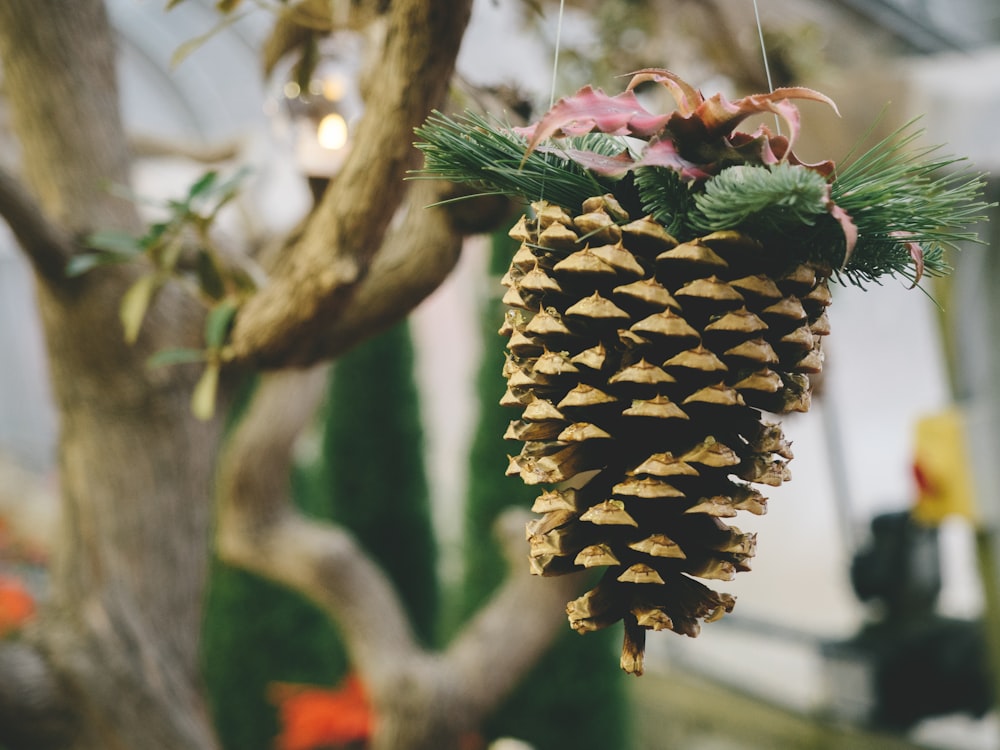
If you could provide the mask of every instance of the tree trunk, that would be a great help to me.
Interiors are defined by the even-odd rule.
[[[193,304],[174,290],[165,290],[151,312],[146,333],[135,348],[125,345],[116,311],[125,288],[145,269],[121,268],[67,281],[56,263],[35,263],[40,276],[39,303],[50,356],[52,386],[61,417],[59,460],[63,501],[62,524],[54,549],[50,603],[38,631],[38,644],[68,692],[78,721],[71,744],[73,750],[212,748],[216,745],[197,688],[197,648],[208,545],[209,513],[218,424],[197,423],[191,416],[188,401],[196,372],[188,369],[148,371],[144,361],[165,343],[197,345],[201,319]],[[128,156],[118,106],[114,67],[114,42],[100,1],[18,0],[0,5],[0,42],[7,93],[23,153],[23,170],[47,219],[73,237],[101,228],[135,229],[140,225],[131,205],[110,196],[107,183],[128,183]],[[34,259],[50,257],[29,246],[24,250]]]
[[[268,374],[222,455],[220,421],[196,422],[188,405],[200,368],[192,364],[150,371],[149,355],[168,347],[201,347],[204,309],[178,285],[168,284],[157,294],[135,345],[125,345],[118,310],[125,291],[151,267],[139,262],[66,278],[65,263],[81,251],[80,238],[100,228],[142,232],[134,207],[107,192],[108,183],[128,184],[129,157],[118,107],[113,39],[101,0],[10,0],[0,3],[0,61],[29,189],[0,171],[0,211],[36,271],[54,395],[60,414],[61,528],[54,549],[51,595],[32,637],[18,644],[0,643],[0,742],[9,750],[215,750],[218,746],[201,694],[198,653],[214,498],[219,504],[217,541],[222,557],[310,596],[336,621],[375,706],[375,750],[454,750],[543,652],[563,622],[563,603],[581,588],[575,576],[549,582],[527,577],[522,555],[524,519],[508,518],[504,533],[515,573],[442,653],[420,646],[400,601],[385,577],[342,528],[301,517],[289,505],[288,480],[292,447],[322,394],[323,372]],[[443,100],[472,0],[396,0],[386,5],[385,45],[365,123],[342,174],[313,214],[300,241],[290,242],[269,283],[239,311],[229,347],[236,362],[274,367],[327,360],[402,317],[444,278],[457,257],[460,240],[443,210],[423,208],[438,201],[440,187],[426,182],[410,192],[408,209],[400,210],[406,169],[413,164],[412,128]]]

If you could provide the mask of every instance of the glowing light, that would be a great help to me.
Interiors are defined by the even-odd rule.
[[[347,84],[343,77],[339,75],[333,75],[324,79],[321,86],[323,97],[330,101],[338,101],[344,98],[346,91]]]
[[[331,113],[323,117],[317,128],[317,140],[324,149],[338,151],[346,145],[348,138],[348,129],[346,121],[343,116],[338,113]]]
[[[299,84],[293,81],[289,81],[284,84],[283,88],[283,92],[286,98],[291,99],[297,98],[300,95],[301,91]]]

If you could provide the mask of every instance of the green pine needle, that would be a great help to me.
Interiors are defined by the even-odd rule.
[[[614,180],[594,174],[554,150],[536,149],[525,159],[527,141],[496,121],[468,112],[453,119],[435,111],[423,125],[415,131],[420,140],[414,145],[425,154],[425,167],[412,173],[415,178],[441,179],[470,185],[477,190],[477,194],[503,194],[534,201],[542,198],[566,207],[578,208],[586,198],[612,191]],[[569,140],[568,147],[611,155],[623,149],[621,142],[600,134]]]
[[[694,208],[689,219],[693,228],[704,233],[726,229],[738,228],[763,239],[774,234],[784,234],[804,226],[813,226],[819,217],[828,213],[828,184],[820,174],[805,167],[781,163],[772,167],[752,166],[739,166],[727,168],[705,183],[703,192],[694,197]]]
[[[652,215],[681,241],[717,229],[739,229],[767,243],[777,241],[789,249],[797,249],[801,260],[816,260],[833,267],[836,280],[861,286],[895,275],[916,282],[921,274],[936,276],[949,272],[945,252],[978,239],[967,227],[984,220],[991,205],[983,202],[984,176],[961,167],[961,158],[934,156],[938,148],[915,145],[923,133],[910,122],[847,163],[830,183],[813,169],[784,163],[772,167],[734,166],[701,183],[691,183],[664,167],[640,167],[628,179],[615,179],[590,172],[554,146],[535,149],[525,158],[526,140],[498,121],[471,113],[450,118],[436,111],[416,133],[421,140],[416,145],[425,155],[425,167],[412,175],[417,178],[442,179],[470,185],[481,194],[501,194],[533,201],[543,199],[576,210],[587,197],[611,192],[626,206]],[[598,133],[559,141],[567,148],[614,156],[624,148],[623,140]],[[843,228],[830,213],[830,199],[850,216],[859,233],[855,249],[844,265],[846,243]]]
[[[695,196],[689,183],[685,182],[675,170],[662,167],[644,167],[635,170],[635,183],[643,211],[661,223],[673,237],[684,240],[694,236],[688,226],[688,216],[693,208]]]
[[[988,205],[982,200],[985,187],[983,176],[961,165],[964,159],[949,156],[934,157],[940,146],[915,147],[924,131],[914,128],[915,120],[907,123],[841,169],[831,187],[831,198],[850,215],[858,229],[858,242],[850,261],[840,272],[841,280],[861,286],[884,275],[897,276],[916,282],[917,270],[908,243],[916,243],[923,248],[923,273],[929,276],[941,276],[951,271],[945,259],[945,251],[958,249],[962,243],[979,242],[975,233],[965,227],[986,220]]]

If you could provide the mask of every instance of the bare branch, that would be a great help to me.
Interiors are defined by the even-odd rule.
[[[315,346],[316,335],[341,314],[364,277],[403,196],[405,171],[414,165],[417,153],[411,144],[413,130],[444,98],[460,41],[469,16],[471,0],[401,0],[391,5],[376,90],[371,91],[356,141],[340,175],[333,181],[298,242],[278,265],[271,283],[251,299],[238,316],[233,334],[232,353],[237,361],[252,362],[266,367],[313,363],[326,354]]]
[[[452,643],[445,654],[446,668],[452,679],[464,687],[464,698],[473,714],[484,717],[503,700],[552,643],[561,626],[566,628],[565,603],[577,596],[584,583],[581,573],[546,579],[528,574],[524,526],[530,514],[522,509],[510,509],[499,517],[495,530],[510,568],[505,583],[469,622]]]
[[[0,214],[11,229],[20,246],[39,274],[46,278],[55,280],[64,277],[64,269],[75,248],[71,238],[48,220],[37,203],[21,182],[7,171],[0,169]]]
[[[323,357],[337,356],[361,341],[386,329],[403,318],[441,284],[455,266],[460,254],[463,237],[451,226],[446,209],[426,207],[440,199],[440,184],[422,183],[411,188],[401,221],[395,222],[348,306],[321,331],[316,343],[317,351]]]
[[[396,676],[399,666],[419,649],[400,601],[384,573],[365,554],[344,529],[302,517],[291,505],[288,480],[294,442],[313,414],[324,393],[328,367],[319,367],[305,371],[293,370],[264,375],[246,415],[237,428],[224,455],[220,472],[219,549],[223,559],[293,588],[327,610],[339,627],[351,658],[373,689]]]
[[[69,700],[58,680],[41,655],[25,643],[14,641],[0,642],[0,741],[12,750],[42,750],[65,747],[73,732],[72,712]]]

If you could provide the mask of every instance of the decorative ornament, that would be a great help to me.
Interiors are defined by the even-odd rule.
[[[805,165],[792,152],[801,125],[794,98],[834,103],[811,89],[787,88],[734,101],[703,95],[670,71],[651,69],[635,72],[625,92],[612,97],[588,86],[556,103],[535,125],[513,130],[471,113],[454,119],[435,113],[418,132],[427,163],[421,175],[452,180],[531,201],[531,209],[509,233],[521,245],[502,281],[509,310],[499,332],[507,338],[506,392],[500,402],[520,411],[505,436],[521,445],[506,473],[541,488],[527,532],[531,571],[547,577],[595,567],[606,569],[597,586],[567,605],[570,625],[581,634],[624,621],[622,668],[641,675],[646,630],[670,630],[690,636],[733,609],[734,598],[701,582],[725,581],[750,568],[757,540],[731,523],[740,511],[762,515],[767,501],[759,486],[777,486],[789,479],[790,447],[775,416],[810,408],[810,376],[821,372],[831,280],[863,285],[888,273],[913,281],[947,272],[943,250],[976,237],[960,229],[984,214],[980,176],[950,169],[958,159],[931,157],[933,149],[912,149],[919,132],[910,124],[838,170],[831,161]],[[660,115],[645,110],[633,90],[644,82],[664,85],[676,102],[676,111]],[[762,126],[751,134],[735,130],[746,118],[772,112],[787,124],[787,137]]]

